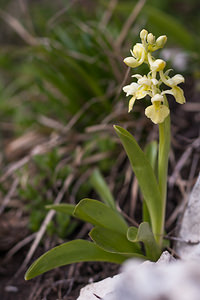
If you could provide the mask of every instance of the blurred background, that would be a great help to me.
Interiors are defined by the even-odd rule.
[[[63,202],[75,204],[84,197],[103,199],[102,185],[107,184],[119,206],[127,216],[139,221],[141,217],[140,197],[137,183],[125,154],[113,130],[113,124],[119,124],[131,132],[143,148],[150,141],[158,137],[157,128],[144,115],[144,109],[149,101],[138,101],[132,113],[128,114],[128,99],[122,91],[122,87],[130,82],[132,74],[140,72],[136,69],[129,73],[122,60],[129,55],[129,50],[139,39],[139,33],[143,27],[157,36],[165,34],[169,37],[165,49],[155,55],[168,61],[168,67],[173,69],[171,74],[182,73],[187,81],[181,86],[185,93],[187,103],[183,106],[176,104],[173,98],[169,98],[172,122],[172,148],[170,156],[167,215],[166,220],[166,231],[173,235],[178,217],[183,208],[188,195],[197,177],[199,167],[200,75],[200,2],[196,0],[75,0],[59,0],[55,1],[39,0],[1,0],[0,9],[0,175],[0,282],[2,299],[74,299],[81,285],[88,282],[89,278],[96,280],[116,272],[116,268],[105,264],[88,265],[83,268],[82,264],[53,271],[25,284],[23,274],[30,262],[53,246],[75,238],[87,238],[88,226],[59,213],[54,216],[44,207],[48,204]],[[141,73],[146,72],[145,68],[141,67]]]

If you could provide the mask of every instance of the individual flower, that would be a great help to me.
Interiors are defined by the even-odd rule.
[[[128,96],[132,95],[132,97],[129,101],[129,111],[128,109],[129,113],[132,109],[136,99],[141,99],[148,95],[152,96],[152,87],[153,81],[156,85],[158,81],[155,79],[151,79],[146,76],[142,76],[138,74],[132,76],[135,77],[138,79],[137,83],[135,82],[131,83],[131,84],[124,87],[123,86],[123,90],[126,94],[126,96]]]
[[[141,43],[137,43],[133,48],[133,50],[130,50],[132,57],[128,57],[124,59],[125,64],[130,67],[134,68],[142,64],[144,61],[146,57],[146,52],[144,47]]]
[[[160,70],[159,73],[161,79],[164,84],[170,87],[172,87],[184,82],[185,81],[184,77],[180,74],[176,74],[176,75],[170,78],[168,75],[168,74],[170,70],[166,71],[168,72],[163,73],[163,70]]]
[[[185,99],[183,90],[179,87],[177,86],[173,86],[171,90],[166,90],[162,92],[162,95],[166,94],[170,94],[173,95],[177,103],[182,104],[183,104],[187,101]]]
[[[151,98],[152,105],[148,106],[145,110],[145,115],[149,118],[150,118],[153,123],[156,124],[162,123],[169,114],[169,110],[167,106],[163,104],[164,100],[164,98],[161,94],[157,94]]]
[[[166,90],[162,92],[162,95],[166,94],[170,94],[173,95],[177,103],[182,104],[184,104],[186,101],[184,95],[183,90],[179,87],[177,85],[184,82],[185,81],[184,77],[180,74],[176,74],[176,75],[170,78],[168,75],[169,72],[163,73],[163,71],[159,71],[160,77],[163,83],[168,86],[171,87],[171,90]]]
[[[152,72],[157,72],[161,71],[165,68],[166,64],[166,62],[164,60],[160,59],[155,59],[157,60],[153,59],[153,58],[151,54],[152,53],[148,53],[147,58],[148,56],[148,62],[150,66],[150,68]]]

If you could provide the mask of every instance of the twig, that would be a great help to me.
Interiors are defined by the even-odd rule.
[[[29,29],[30,30],[34,33],[35,32],[34,27],[31,16],[29,12],[28,6],[28,2],[25,0],[18,0],[20,8],[21,8],[23,15],[24,18]]]
[[[113,102],[116,102],[120,95],[122,90],[122,88],[125,84],[127,80],[130,70],[130,67],[129,67],[126,72],[124,78],[124,79],[119,87],[119,88],[117,92]]]
[[[42,277],[37,277],[36,282],[36,283],[31,291],[30,295],[29,296],[28,300],[34,300],[35,299],[35,295],[38,290],[41,283],[41,281]]]
[[[199,154],[195,153],[192,160],[190,171],[187,182],[188,184],[187,183],[186,193],[188,194],[190,192],[191,184],[191,180],[194,178],[196,169],[197,169],[199,158]]]
[[[101,100],[96,98],[92,98],[91,101],[85,103],[85,104],[82,108],[82,109],[77,112],[68,123],[65,127],[64,126],[63,133],[64,133],[68,132],[75,124],[79,119],[82,115],[84,113],[90,108],[90,106],[96,103],[101,102]]]
[[[47,117],[43,115],[39,115],[38,120],[38,122],[45,126],[62,132],[64,128],[64,125],[59,122],[58,121],[51,118]]]
[[[68,11],[77,1],[78,0],[72,0],[67,6],[61,9],[57,12],[49,19],[47,23],[47,27],[49,27],[51,29],[59,17],[60,17]]]
[[[18,184],[19,182],[18,178],[16,178],[13,183],[8,193],[5,197],[3,201],[2,202],[0,209],[0,215],[1,215],[6,207],[10,201],[10,200],[15,192]]]
[[[118,0],[111,0],[109,3],[108,8],[103,15],[103,16],[100,22],[99,27],[102,30],[104,30],[109,22],[113,14],[113,12],[118,2]]]
[[[19,35],[26,43],[32,46],[35,46],[40,44],[41,43],[40,39],[37,38],[30,34],[21,24],[17,19],[12,16],[1,9],[0,10],[0,17]]]
[[[190,240],[177,237],[167,236],[169,235],[165,236],[164,235],[164,239],[176,241],[189,244],[192,245],[196,245],[200,243],[199,239],[198,241],[194,241]]]
[[[18,243],[12,248],[9,251],[6,255],[4,261],[3,259],[3,263],[5,263],[17,252],[23,247],[33,240],[35,238],[36,234],[37,233],[34,233],[28,236],[24,239]]]
[[[94,163],[98,161],[100,161],[106,158],[108,158],[112,156],[113,154],[113,152],[112,151],[108,151],[106,152],[100,153],[92,155],[89,157],[88,157],[81,161],[81,165],[86,165]]]
[[[127,33],[129,30],[131,26],[139,14],[146,2],[146,0],[139,0],[132,11],[129,17],[125,23],[118,38],[116,42],[116,48],[120,48],[123,42],[126,37]]]
[[[169,186],[172,188],[174,185],[178,177],[178,175],[188,159],[191,154],[191,153],[194,148],[198,148],[200,145],[200,137],[194,140],[194,141],[185,151],[180,158],[175,168],[173,173],[169,179]]]

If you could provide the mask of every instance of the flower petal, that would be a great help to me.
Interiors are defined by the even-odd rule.
[[[142,64],[142,62],[141,62],[136,59],[132,57],[128,57],[124,59],[124,63],[128,66],[134,68]]]
[[[135,97],[132,97],[129,102],[129,107],[128,111],[129,113],[132,109],[136,99]]]
[[[177,74],[171,78],[167,79],[167,85],[171,87],[175,86],[185,81],[184,77],[182,75],[178,74]]]
[[[131,77],[135,78],[134,77],[138,79],[142,78],[142,75],[138,74],[135,74],[131,76]]]
[[[150,118],[153,123],[155,124],[162,123],[169,114],[169,110],[167,106],[163,105],[160,105],[159,109],[156,109],[154,105],[150,105],[152,106],[148,106],[145,110],[145,115],[149,118]]]
[[[129,85],[123,87],[123,90],[126,94],[126,96],[133,95],[135,94],[139,87],[140,86],[136,83],[134,82]]]
[[[176,102],[180,104],[184,104],[186,102],[183,91],[180,87],[174,86],[173,88],[172,86],[172,91],[175,98]]]

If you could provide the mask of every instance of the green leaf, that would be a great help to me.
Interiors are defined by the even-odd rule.
[[[136,176],[141,189],[142,193],[147,205],[151,220],[153,232],[158,241],[162,228],[162,221],[160,215],[160,211],[162,210],[162,206],[161,197],[159,189],[155,175],[151,166],[146,156],[139,146],[134,138],[129,132],[122,128],[118,126],[114,126],[115,130],[121,141],[127,154],[131,164],[133,170]]]
[[[91,184],[96,191],[99,195],[104,203],[108,206],[114,209],[116,209],[116,207],[114,199],[109,189],[109,188],[99,170],[100,169],[95,169],[90,178],[90,180]]]
[[[64,213],[68,215],[73,216],[73,212],[75,208],[75,205],[71,204],[54,204],[52,205],[47,205],[46,208],[48,209],[52,209],[58,212]]]
[[[150,260],[155,261],[159,258],[160,254],[161,254],[160,249],[157,244],[155,240],[154,236],[148,222],[144,222],[142,223],[141,223],[138,229],[137,236],[136,234],[135,227],[129,227],[128,231],[127,232],[127,237],[129,241],[136,242],[143,242],[145,247],[146,255]]]
[[[155,174],[156,174],[157,160],[158,149],[158,145],[157,141],[153,141],[149,143],[148,144],[145,148],[145,152],[146,156],[150,163]]]
[[[141,250],[139,244],[136,243],[134,244],[127,239],[126,235],[106,228],[98,227],[94,227],[90,232],[90,236],[93,241],[100,247],[109,252],[121,254],[125,254],[131,257],[134,256],[139,256],[143,257],[141,254]]]
[[[103,203],[99,201],[91,199],[82,199],[77,205],[74,211],[74,216],[82,220],[90,223],[94,225],[106,228],[113,230],[117,232],[125,233],[126,232],[128,227],[125,221],[121,215],[116,211],[112,209]]]
[[[115,263],[122,263],[126,259],[125,256],[107,252],[98,247],[97,245],[91,242],[82,240],[76,240],[69,242],[65,243],[52,249],[47,252],[40,257],[30,266],[25,275],[25,279],[28,280],[33,278],[50,270],[61,266],[79,262],[86,261],[103,261]]]

